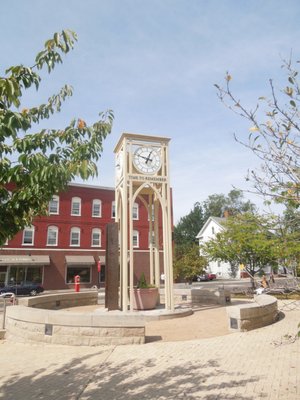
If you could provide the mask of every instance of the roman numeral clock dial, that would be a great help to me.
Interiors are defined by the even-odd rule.
[[[133,162],[136,169],[140,172],[144,174],[154,174],[160,170],[161,166],[161,154],[159,150],[151,146],[141,146],[136,149],[133,155]]]

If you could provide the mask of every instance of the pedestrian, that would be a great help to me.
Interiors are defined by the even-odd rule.
[[[268,286],[269,288],[269,285],[266,279],[266,277],[264,274],[262,277],[261,284],[261,288],[262,286],[265,290]]]

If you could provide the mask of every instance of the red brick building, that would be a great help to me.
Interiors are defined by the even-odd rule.
[[[68,185],[68,190],[53,197],[49,205],[49,215],[35,218],[32,225],[20,232],[0,249],[0,286],[10,283],[31,282],[41,283],[45,289],[57,289],[74,288],[74,275],[80,275],[82,287],[99,286],[105,279],[105,259],[106,225],[114,221],[114,203],[115,193],[114,188],[99,187],[74,183]],[[134,220],[134,233],[133,238],[135,263],[138,267],[136,271],[138,273],[149,264],[149,225],[148,212],[140,200],[135,203],[133,212]],[[98,260],[101,265],[101,273],[98,272]]]

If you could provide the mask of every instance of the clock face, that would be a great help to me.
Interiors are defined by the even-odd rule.
[[[123,169],[123,153],[121,150],[116,156],[115,165],[116,176],[118,179],[122,175]]]
[[[135,151],[133,155],[133,162],[136,169],[140,172],[146,174],[153,174],[157,172],[161,167],[161,153],[156,148],[149,146],[141,146],[143,147],[138,147]]]

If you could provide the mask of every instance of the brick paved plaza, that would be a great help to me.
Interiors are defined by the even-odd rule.
[[[226,399],[249,400],[263,399],[276,400],[295,400],[300,398],[300,340],[292,340],[297,331],[297,326],[300,321],[299,303],[297,308],[287,307],[283,308],[285,316],[275,324],[256,330],[245,333],[232,333],[216,337],[188,340],[176,340],[176,331],[174,331],[174,341],[153,341],[144,345],[84,347],[59,346],[55,345],[14,343],[6,340],[0,342],[1,365],[0,370],[0,398],[8,400],[38,399],[75,400],[99,399],[103,400],[122,399],[192,399],[221,400]],[[193,331],[196,325],[189,326],[189,319],[181,318],[181,329]]]

